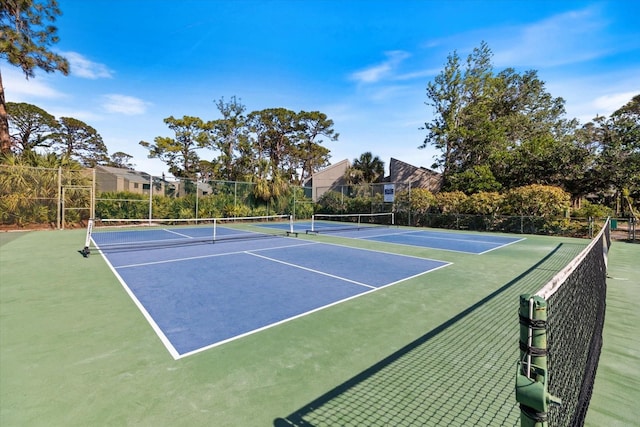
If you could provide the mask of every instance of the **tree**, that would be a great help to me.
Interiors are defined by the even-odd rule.
[[[52,144],[51,137],[56,130],[58,124],[54,116],[42,109],[34,105],[26,103],[19,103],[7,102],[7,110],[9,122],[9,129],[14,131],[11,134],[12,144],[18,151],[23,152],[32,150],[38,147],[48,148]]]
[[[493,191],[501,190],[502,186],[495,178],[489,167],[485,165],[481,166],[474,166],[464,171],[450,176],[447,190],[450,191],[458,190],[464,192],[468,195],[480,192]]]
[[[248,131],[244,114],[246,108],[234,95],[229,102],[225,102],[223,98],[216,102],[216,106],[223,118],[211,121],[211,135],[210,146],[220,152],[216,162],[220,164],[216,171],[219,178],[226,180],[238,180],[243,178],[248,172],[245,168],[246,162],[240,161],[239,158],[243,152],[247,153],[248,137]]]
[[[291,149],[294,145],[296,141],[296,135],[299,129],[297,114],[293,111],[283,108],[271,108],[249,113],[247,118],[249,129],[253,137],[252,144],[254,152],[256,156],[255,160],[265,158],[269,160],[269,166],[266,170],[262,169],[262,176],[273,178],[277,176],[290,175],[292,171],[288,167],[290,163]]]
[[[299,128],[297,137],[298,141],[292,154],[301,172],[297,183],[301,183],[312,176],[313,173],[328,165],[330,156],[327,148],[320,145],[323,141],[318,138],[323,136],[328,138],[332,141],[337,141],[339,136],[333,128],[333,121],[327,118],[326,114],[317,111],[309,112],[302,111],[298,113],[298,120]]]
[[[90,178],[78,172],[82,169],[80,164],[74,160],[58,156],[54,153],[40,154],[34,151],[27,151],[20,154],[8,153],[1,155],[3,165],[10,166],[3,169],[0,175],[0,222],[7,224],[15,224],[21,226],[31,223],[55,223],[58,206],[60,177],[64,185],[90,185]],[[87,191],[70,191],[65,194],[66,202],[78,203],[73,206],[88,206],[89,202]],[[80,211],[69,211],[67,219],[77,217]]]
[[[425,123],[424,129],[428,132],[424,142],[419,148],[425,148],[432,144],[438,150],[443,151],[441,156],[432,167],[442,169],[443,175],[448,176],[454,169],[455,157],[461,137],[459,133],[459,119],[460,111],[463,105],[462,90],[463,86],[462,73],[460,66],[460,58],[455,51],[447,57],[447,62],[443,71],[435,77],[433,82],[429,82],[427,86],[427,96],[430,102],[425,103],[434,107],[434,117],[431,123]]]
[[[617,110],[608,118],[599,116],[583,127],[581,135],[586,145],[591,144],[595,146],[596,155],[591,172],[591,184],[594,191],[605,193],[612,192],[616,203],[616,213],[620,214],[620,209],[623,196],[633,194],[640,196],[640,95],[636,95],[626,104]]]
[[[83,165],[87,167],[95,167],[96,165],[108,163],[108,155],[106,146],[103,141],[102,138],[94,128],[80,120],[62,116],[59,120],[58,130],[52,135],[52,139],[60,155],[64,158],[74,159],[78,161]]]
[[[378,156],[374,156],[371,152],[363,152],[359,158],[353,160],[353,163],[351,167],[352,171],[347,171],[347,174],[352,174],[352,183],[356,184],[361,182],[370,183],[379,182],[384,176],[384,163]]]
[[[136,165],[130,162],[134,157],[130,155],[121,151],[119,151],[112,154],[108,163],[109,166],[126,169],[130,169],[131,171]]]
[[[203,122],[200,118],[189,116],[184,116],[180,120],[171,116],[163,120],[175,134],[175,138],[157,136],[159,137],[154,138],[154,144],[141,140],[139,144],[149,150],[148,158],[158,158],[164,162],[169,166],[169,172],[177,177],[195,179],[198,173],[199,159],[196,149],[206,147],[209,143],[209,132],[212,124]]]
[[[495,74],[491,62],[492,53],[487,44],[483,42],[468,56],[464,70],[456,52],[449,56],[444,69],[427,87],[428,104],[434,107],[434,119],[423,127],[428,132],[420,149],[432,145],[442,153],[433,166],[442,169],[445,188],[451,186],[451,181],[456,175],[477,167],[488,167],[498,183],[506,188],[537,182],[548,184],[559,184],[568,171],[585,167],[586,158],[583,147],[574,147],[573,133],[578,121],[565,119],[564,99],[552,97],[546,90],[544,82],[539,79],[535,70],[530,70],[520,74],[509,68]]]
[[[39,68],[47,72],[61,71],[66,76],[69,71],[68,61],[63,57],[49,50],[49,46],[58,42],[57,28],[49,23],[53,23],[61,13],[56,0],[22,0],[18,1],[6,0],[0,0],[0,58],[6,59],[10,64],[21,68],[27,78],[35,76],[35,69]],[[4,90],[1,73],[0,72],[0,147],[2,153],[10,152],[11,146]]]

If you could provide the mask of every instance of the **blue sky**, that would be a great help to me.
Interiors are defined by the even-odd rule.
[[[484,39],[492,50],[496,72],[510,66],[522,71],[536,69],[551,95],[566,99],[567,118],[577,118],[584,124],[597,115],[609,115],[640,91],[640,0],[599,1],[383,1],[247,0],[225,1],[201,0],[58,0],[63,13],[55,23],[61,40],[53,49],[70,59],[71,75],[39,73],[27,81],[18,69],[0,61],[6,101],[33,103],[57,117],[72,117],[85,121],[102,135],[110,154],[120,150],[134,156],[135,168],[159,175],[168,168],[159,160],[147,158],[147,151],[137,143],[142,140],[152,142],[156,136],[174,136],[162,121],[167,117],[197,116],[205,120],[220,118],[214,102],[236,96],[250,111],[279,107],[295,110],[322,111],[333,121],[340,140],[322,144],[331,150],[331,161],[350,160],[369,150],[387,164],[392,157],[420,166],[430,167],[437,152],[430,149],[418,150],[426,133],[419,128],[432,120],[432,108],[426,105],[426,86],[443,68],[448,55],[455,50],[463,58]],[[203,150],[200,157],[210,161],[216,153]]]

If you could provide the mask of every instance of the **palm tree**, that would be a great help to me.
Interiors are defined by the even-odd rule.
[[[353,160],[353,164],[351,168],[353,171],[347,173],[357,181],[353,183],[365,182],[363,183],[370,183],[379,182],[384,176],[384,162],[377,156],[373,156],[372,152],[366,152],[361,154],[359,158]]]
[[[26,151],[22,155],[4,154],[0,155],[0,223],[22,226],[32,223],[38,224],[56,223],[59,202],[59,184],[71,188],[65,196],[65,206],[80,207],[90,206],[90,194],[85,190],[91,186],[91,180],[90,173],[84,170],[78,162],[65,158],[58,157],[53,153],[40,154],[33,151]],[[69,210],[69,220],[75,220],[80,217],[76,210]]]

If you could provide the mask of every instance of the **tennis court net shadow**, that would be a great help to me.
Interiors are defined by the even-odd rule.
[[[518,356],[518,303],[520,294],[534,292],[549,280],[582,249],[582,245],[560,244],[542,259],[526,271],[494,292],[434,329],[284,418],[274,420],[274,427],[367,426],[518,426],[520,412],[514,397],[514,381]]]

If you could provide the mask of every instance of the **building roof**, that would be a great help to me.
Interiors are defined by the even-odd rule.
[[[98,165],[95,170],[100,170],[115,176],[119,176],[124,178],[130,181],[130,182],[149,183],[149,179],[150,175],[144,172],[129,169]]]

